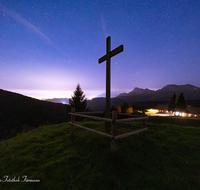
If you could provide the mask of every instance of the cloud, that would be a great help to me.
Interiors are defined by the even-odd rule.
[[[6,8],[5,6],[1,5],[0,6],[0,11],[1,11],[6,14],[13,18],[21,23],[26,27],[30,29],[35,32],[35,33],[41,37],[48,43],[54,43],[44,34],[36,27],[21,16],[17,13]]]
[[[51,40],[35,26],[28,21],[27,20],[17,13],[8,9],[4,6],[0,4],[0,11],[1,11],[6,14],[8,15],[22,24],[26,27],[34,32],[46,42],[44,43],[46,43],[54,48],[61,53],[69,57],[71,56],[68,55],[56,46],[56,44]]]

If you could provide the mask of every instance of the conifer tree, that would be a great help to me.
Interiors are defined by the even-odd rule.
[[[82,90],[79,83],[78,85],[77,83],[76,90],[75,89],[74,94],[70,100],[69,98],[69,108],[72,109],[70,108],[75,108],[76,113],[77,112],[81,112],[86,111],[87,101],[85,98],[84,92]]]
[[[177,105],[176,103],[177,108],[179,111],[183,111],[186,110],[187,107],[184,96],[183,97],[183,93],[181,93],[177,101]]]
[[[176,107],[176,102],[177,104],[176,98],[176,94],[174,94],[171,98],[169,102],[168,103],[168,110],[171,111],[175,111]]]

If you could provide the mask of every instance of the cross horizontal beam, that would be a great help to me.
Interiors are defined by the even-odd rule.
[[[123,45],[121,45],[119,46],[110,52],[108,52],[110,53],[103,56],[100,58],[99,58],[98,62],[101,63],[105,61],[109,58],[110,58],[123,51]]]

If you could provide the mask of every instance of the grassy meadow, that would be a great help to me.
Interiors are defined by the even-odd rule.
[[[66,123],[55,125],[44,126],[28,132],[19,135],[11,139],[0,142],[0,189],[8,189],[29,190],[33,189],[48,190],[76,190],[85,189],[98,190],[116,189],[120,190],[143,189],[154,190],[159,189],[178,189],[182,190],[191,189],[200,189],[200,120],[189,120],[154,117],[150,117],[147,121],[146,139],[143,139],[141,134],[134,135],[117,141],[117,152],[112,153],[110,149],[110,139],[98,135],[75,127],[74,137],[69,136],[70,124]],[[79,122],[82,125],[103,131],[104,127],[104,123],[91,121]],[[9,178],[19,182],[7,182],[5,175]],[[37,180],[40,182],[30,182],[30,180]],[[27,176],[26,182],[22,182],[26,178],[22,176]]]

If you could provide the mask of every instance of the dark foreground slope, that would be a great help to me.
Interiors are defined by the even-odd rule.
[[[200,130],[199,121],[195,120],[181,120],[160,118],[157,123],[157,118],[153,117],[146,123],[149,129],[146,133],[146,138],[144,141],[141,135],[139,134],[117,141],[118,151],[112,154],[110,150],[110,140],[90,132],[75,128],[75,133],[73,138],[70,137],[69,132],[70,126],[66,123],[49,126],[44,126],[0,143],[0,181],[0,189],[10,190],[15,189],[31,190],[35,189],[58,189],[62,190],[81,189],[109,190],[107,189],[129,190],[146,189],[150,190],[171,189],[200,189],[200,148]],[[81,122],[81,125],[98,129],[104,128],[104,123],[94,122]],[[20,182],[5,182],[5,175],[12,179],[15,177],[16,181],[19,177]],[[41,182],[23,182],[25,174],[29,180],[38,180]]]
[[[38,100],[15,93],[10,92],[8,91],[0,90],[0,139],[5,138],[11,137],[23,131],[27,131],[31,129],[31,128],[35,128],[39,126],[39,125],[51,123],[51,124],[63,122],[67,120],[67,109],[65,105],[61,104],[52,103]]]

